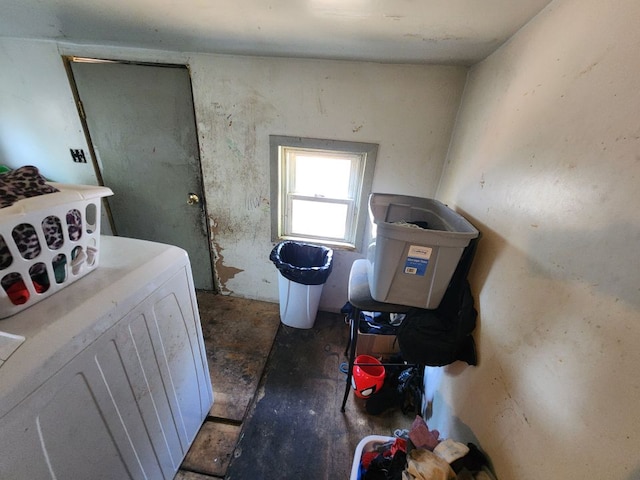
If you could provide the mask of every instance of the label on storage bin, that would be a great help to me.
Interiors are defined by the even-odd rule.
[[[404,271],[405,274],[424,276],[426,273],[428,265],[432,252],[432,248],[428,247],[411,245],[409,249],[408,256],[405,262]]]

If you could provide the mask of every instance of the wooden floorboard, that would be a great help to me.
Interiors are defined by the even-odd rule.
[[[364,401],[350,394],[345,413],[340,411],[347,376],[340,371],[340,364],[346,361],[344,354],[349,329],[340,315],[319,312],[314,328],[306,330],[289,327],[280,323],[278,304],[198,292],[198,301],[214,396],[214,405],[186,457],[175,480],[225,479],[229,480],[306,478],[313,479],[348,479],[355,448],[362,438],[370,434],[392,435],[395,429],[409,428],[414,416],[403,415],[397,408],[375,416],[367,414]]]
[[[210,412],[211,416],[238,421],[242,421],[257,388],[279,324],[279,308],[277,304],[243,299],[207,293],[198,293],[198,300],[212,385],[214,389],[214,404]]]
[[[320,312],[313,329],[301,330],[281,325],[254,403],[243,425],[241,438],[227,473],[227,480],[239,480],[251,478],[272,479],[280,478],[349,479],[354,449],[363,437],[373,434],[390,435],[398,428],[409,428],[413,417],[404,416],[398,410],[391,410],[379,416],[371,416],[366,413],[364,401],[350,395],[345,414],[340,411],[346,377],[340,370],[340,364],[345,361],[344,352],[347,327],[339,316]]]
[[[223,477],[216,477],[208,475],[205,475],[197,473],[184,470],[180,470],[174,479],[175,480],[211,480],[215,478],[225,478]]]
[[[198,291],[197,297],[210,375],[214,393],[214,403],[209,413],[210,417],[205,421],[182,464],[176,480],[198,480],[224,477],[239,438],[242,422],[254,397],[279,325],[279,308],[277,304],[244,299]]]
[[[212,421],[208,421],[203,424],[182,465],[182,469],[212,476],[224,477],[233,455],[234,450],[239,439],[241,429],[239,425],[235,425]]]

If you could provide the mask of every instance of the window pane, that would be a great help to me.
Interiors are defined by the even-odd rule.
[[[378,146],[374,144],[321,139],[270,135],[271,187],[271,212],[272,240],[290,239],[336,245],[347,248],[361,248],[367,217],[366,203],[370,192]]]
[[[316,202],[304,200],[292,200],[292,217],[291,222],[292,234],[309,235],[339,239],[344,239],[346,234],[345,228],[347,216],[348,206],[344,204],[337,204],[322,202]]]
[[[316,156],[301,154],[296,154],[295,179],[295,193],[298,193],[311,196],[315,195],[333,198],[349,198],[350,177],[351,173],[351,158],[340,158],[328,156]]]

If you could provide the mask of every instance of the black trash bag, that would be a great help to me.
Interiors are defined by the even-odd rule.
[[[332,268],[333,250],[327,247],[291,241],[285,241],[276,245],[271,252],[270,259],[278,269],[283,276],[289,280],[304,285],[317,285],[324,284],[328,278]]]

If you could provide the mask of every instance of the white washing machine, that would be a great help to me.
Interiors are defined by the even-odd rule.
[[[0,321],[0,478],[9,480],[66,479],[173,479],[214,401],[190,266],[186,252],[176,247],[128,238],[102,236],[101,240],[100,265],[95,271],[53,295],[13,316]]]

